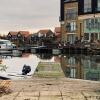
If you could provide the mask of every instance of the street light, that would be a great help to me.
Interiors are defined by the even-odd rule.
[[[63,29],[65,22],[63,21],[60,22],[61,26],[61,43],[63,41],[64,37]]]
[[[81,42],[82,32],[82,23],[80,21],[80,40]]]

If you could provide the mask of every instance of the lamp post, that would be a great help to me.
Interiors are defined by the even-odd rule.
[[[61,21],[61,42],[65,41],[64,40],[64,33],[63,30],[64,32],[63,26],[64,28],[64,21]]]
[[[80,21],[80,40],[81,42],[82,32],[82,23]]]

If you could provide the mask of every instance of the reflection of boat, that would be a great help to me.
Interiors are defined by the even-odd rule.
[[[51,59],[53,57],[52,54],[49,54],[43,53],[36,56],[39,57],[41,59]]]
[[[0,75],[0,79],[3,80],[9,80],[10,78],[5,77],[1,76]]]
[[[32,47],[31,50],[32,53],[52,53],[52,48],[48,48],[47,46],[40,46],[36,47]]]
[[[52,49],[52,54],[57,55],[61,54],[61,49]]]
[[[30,53],[23,53],[22,56],[22,58],[26,58],[30,56]]]
[[[17,50],[13,50],[12,53],[13,56],[22,56],[22,51]]]

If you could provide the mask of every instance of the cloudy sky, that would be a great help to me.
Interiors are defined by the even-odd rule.
[[[6,33],[10,31],[14,31],[25,30],[32,32],[39,30],[37,29],[52,28],[56,26],[59,26],[59,18],[60,0],[0,0],[0,34]]]

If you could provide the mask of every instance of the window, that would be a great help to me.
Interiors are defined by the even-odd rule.
[[[85,13],[93,11],[92,10],[92,5],[91,0],[84,0],[84,11]]]
[[[18,32],[17,37],[21,37],[21,34],[19,33]]]
[[[73,8],[71,9],[67,9],[66,14],[66,19],[69,20],[75,20],[77,17],[78,13],[77,8]]]
[[[67,33],[68,32],[72,32],[76,31],[76,22],[71,22],[67,23],[66,28]]]
[[[66,0],[63,2],[69,2],[71,0]]]
[[[100,11],[100,0],[98,0],[97,5],[97,10]]]
[[[84,40],[89,40],[89,33],[84,33]]]
[[[84,20],[84,28],[90,30],[95,30],[93,29],[97,30],[100,29],[100,18],[95,18],[91,19],[88,19]]]
[[[76,1],[78,0],[64,0],[64,2],[67,2]]]

